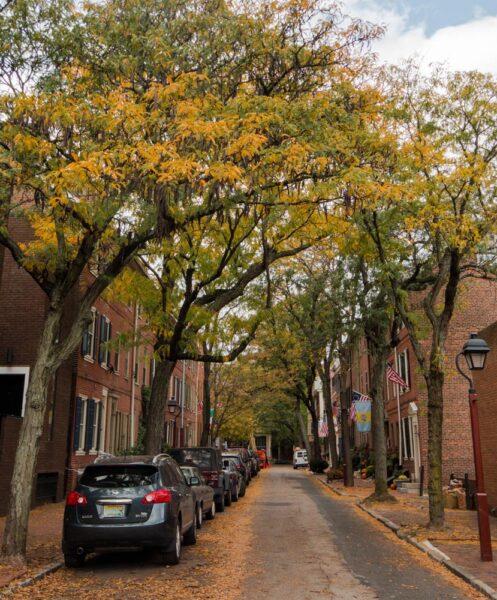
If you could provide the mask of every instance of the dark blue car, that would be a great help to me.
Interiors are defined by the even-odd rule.
[[[83,564],[86,554],[103,549],[151,548],[157,550],[162,561],[168,564],[177,564],[180,559],[182,543],[192,544],[196,543],[197,527],[193,492],[177,463],[168,455],[161,454],[155,457],[145,456],[110,458],[86,467],[74,491],[68,494],[65,509],[62,546],[66,567],[76,567]]]

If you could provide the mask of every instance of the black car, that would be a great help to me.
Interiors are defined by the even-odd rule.
[[[62,547],[66,566],[75,567],[82,565],[87,553],[103,549],[153,548],[158,551],[161,560],[167,564],[177,564],[180,559],[182,541],[186,544],[195,544],[197,529],[194,498],[192,491],[179,467],[171,457],[163,454],[155,457],[143,456],[109,458],[85,468],[75,490],[68,494],[64,516]]]
[[[239,456],[244,465],[246,472],[246,483],[247,487],[250,483],[252,478],[252,467],[253,469],[252,461],[246,448],[236,447],[238,448],[230,448],[225,452],[227,453],[240,455]]]
[[[194,465],[198,467],[207,483],[213,488],[217,512],[223,512],[225,508],[225,504],[229,506],[230,500],[227,496],[229,492],[229,480],[223,471],[223,468],[220,449],[208,447],[184,447],[171,449],[170,454],[179,465]]]
[[[230,489],[231,497],[232,501],[237,502],[240,496],[240,492],[242,488],[242,484],[245,489],[245,486],[242,475],[237,468],[234,459],[227,458],[223,457],[223,469],[228,476],[230,480]]]
[[[223,459],[229,459],[233,461],[237,470],[241,474],[242,478],[242,485],[239,494],[242,498],[245,494],[247,485],[250,478],[247,468],[245,464],[242,460],[239,454],[235,452],[227,451],[222,454]]]
[[[198,467],[191,465],[181,465],[180,467],[187,481],[191,487],[194,495],[195,501],[197,520],[197,528],[201,529],[204,517],[210,520],[215,518],[216,506],[215,508],[214,493],[212,487],[207,484]]]

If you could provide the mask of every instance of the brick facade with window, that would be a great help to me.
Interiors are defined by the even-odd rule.
[[[94,460],[99,451],[117,453],[136,444],[143,386],[150,386],[154,368],[152,343],[144,342],[140,347],[128,348],[118,342],[134,329],[136,317],[135,309],[100,298],[95,302],[92,321],[74,355],[61,365],[50,385],[48,406],[35,473],[32,504],[61,500],[76,479],[77,470]],[[47,300],[44,294],[28,275],[18,268],[10,254],[0,249],[0,408],[0,490],[8,491],[24,408],[25,394],[31,369],[34,362],[47,309]],[[203,366],[187,362],[176,365],[174,375],[181,383],[179,387],[184,408],[183,417],[174,418],[166,409],[165,431],[176,444],[180,441],[191,445],[199,439],[198,424],[202,421],[198,404],[201,400],[203,387]],[[62,337],[78,301],[79,287],[66,304],[61,330]],[[10,228],[20,242],[30,239],[31,231],[27,224],[16,222]],[[0,496],[0,514],[5,514],[9,494],[3,492]],[[88,271],[80,283],[84,287],[85,279],[92,276]],[[139,317],[136,324],[140,329],[144,323]]]
[[[463,282],[446,342],[444,398],[443,449],[443,482],[447,484],[451,473],[461,478],[467,473],[474,478],[473,455],[466,382],[456,371],[454,362],[470,332],[478,331],[494,322],[497,314],[497,286],[495,282],[475,279],[469,279]],[[428,475],[427,445],[428,436],[426,384],[419,370],[412,346],[405,328],[400,331],[396,353],[392,352],[388,361],[408,384],[407,388],[400,389],[397,403],[396,385],[389,381],[385,381],[387,448],[393,453],[399,453],[399,423],[398,414],[400,409],[403,465],[412,475],[419,474],[421,465],[425,470],[425,482]],[[360,384],[366,362],[363,357],[366,352],[365,346],[361,346],[359,352],[361,358],[354,363],[353,381],[356,387]]]

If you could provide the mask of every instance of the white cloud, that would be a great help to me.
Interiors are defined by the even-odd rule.
[[[416,55],[424,65],[441,62],[453,70],[466,70],[475,69],[492,72],[497,75],[497,17],[481,14],[466,23],[439,29],[431,35],[427,35],[425,25],[421,23],[414,25],[410,24],[407,10],[399,7],[399,2],[385,6],[373,0],[346,0],[344,4],[346,12],[352,16],[359,17],[375,23],[385,25],[387,30],[382,39],[374,43],[373,49],[378,53],[381,62],[397,63]]]

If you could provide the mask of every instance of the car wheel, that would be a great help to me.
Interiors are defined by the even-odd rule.
[[[196,515],[193,519],[192,524],[184,536],[183,540],[185,545],[192,545],[196,544],[197,540],[197,524]]]
[[[171,551],[161,553],[161,558],[164,563],[168,565],[175,565],[179,564],[180,560],[181,552],[181,532],[179,522],[176,526],[174,549]]]
[[[241,486],[239,494],[239,497],[244,497],[246,492],[246,485],[244,480],[242,480]]]
[[[210,510],[206,513],[206,517],[208,520],[212,520],[215,518],[216,510],[216,505],[214,500],[213,499]]]
[[[232,503],[232,494],[231,490],[228,490],[225,494],[225,506],[229,507]]]
[[[197,505],[197,517],[196,515],[197,523],[197,528],[200,529],[202,528],[203,520],[203,509],[201,505]]]
[[[64,553],[64,563],[67,568],[78,568],[84,565],[85,559],[85,554],[80,555],[75,553]]]
[[[224,492],[221,497],[221,499],[216,502],[216,512],[222,513],[225,509],[225,497]]]
[[[232,500],[233,502],[237,502],[239,497],[238,488],[238,486],[235,486],[234,494],[233,492],[232,495]]]

